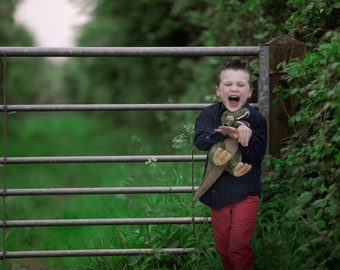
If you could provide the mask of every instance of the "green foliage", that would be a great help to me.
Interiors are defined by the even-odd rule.
[[[93,8],[92,20],[82,28],[77,46],[240,46],[264,43],[286,32],[309,45],[306,59],[281,65],[287,73],[285,87],[277,90],[278,98],[297,97],[296,112],[289,122],[297,131],[282,152],[282,157],[267,160],[273,171],[264,181],[264,191],[258,219],[258,227],[253,243],[257,253],[256,269],[339,269],[340,238],[339,231],[339,133],[340,110],[339,75],[339,34],[331,30],[339,28],[338,17],[339,3],[327,0],[300,1],[234,0],[229,1],[167,0],[110,1],[96,0]],[[71,58],[66,64],[59,67],[38,59],[11,59],[7,63],[7,83],[9,103],[184,103],[213,101],[216,71],[224,59],[216,57],[166,57],[92,58]],[[182,132],[180,123],[192,123],[197,112],[183,113],[153,112],[144,116],[125,112],[121,114],[96,114],[97,120],[88,115],[55,121],[38,117],[27,118],[24,122],[11,115],[8,120],[8,155],[79,155],[144,154],[178,152],[192,154],[195,150],[192,143],[192,125],[187,125],[184,132],[173,140],[173,150],[169,139]],[[8,245],[12,248],[83,248],[84,241],[89,248],[114,247],[120,248],[145,247],[152,248],[188,246],[202,247],[202,253],[178,256],[159,254],[152,256],[89,258],[59,260],[52,269],[76,267],[83,269],[112,269],[112,265],[122,269],[221,269],[217,254],[208,249],[214,245],[209,224],[205,224],[201,227],[185,226],[142,226],[118,230],[114,228],[59,228],[52,231],[24,229],[17,234],[8,233]],[[77,186],[150,185],[151,181],[168,185],[197,184],[201,176],[202,164],[182,164],[166,166],[152,161],[148,166],[135,163],[133,169],[117,165],[64,165],[63,171],[52,165],[40,167],[19,165],[8,168],[8,187],[73,187]],[[122,216],[132,213],[138,216],[208,215],[206,208],[200,204],[192,205],[191,197],[173,195],[128,197],[126,196],[93,198],[58,197],[54,200],[47,198],[16,198],[8,201],[8,214],[10,218],[47,218],[53,216],[60,218],[76,218]],[[0,6],[1,23],[0,38],[3,46],[32,46],[33,40],[24,28],[14,25],[12,15],[17,1],[1,1]],[[77,0],[86,4],[89,0]]]
[[[266,1],[206,1],[186,0],[175,1],[143,0],[123,2],[101,0],[96,2],[96,7],[92,14],[92,20],[81,30],[78,40],[78,46],[129,46],[224,46],[253,45],[259,42],[264,43],[280,34],[282,28],[277,26],[288,18],[289,13],[284,4],[279,5]],[[214,94],[216,71],[224,59],[216,57],[155,57],[151,58],[137,57],[102,59],[94,58],[72,59],[65,68],[65,83],[63,87],[67,98],[82,103],[147,103],[206,102],[206,97]],[[151,118],[150,122],[156,122],[160,119]],[[166,126],[171,130],[171,125]],[[251,29],[257,29],[256,33]]]
[[[340,142],[339,138],[340,130],[339,126],[340,116],[339,102],[340,88],[340,67],[339,63],[340,55],[340,33],[329,33],[324,36],[319,45],[314,51],[307,54],[305,59],[293,61],[285,66],[286,78],[289,88],[284,89],[285,94],[298,96],[297,103],[298,112],[290,120],[291,124],[296,126],[297,130],[286,147],[282,149],[282,159],[272,159],[273,170],[265,181],[266,187],[264,203],[265,207],[272,206],[270,213],[264,213],[268,219],[285,225],[284,227],[287,232],[287,243],[292,241],[291,236],[297,230],[303,234],[295,238],[290,251],[296,255],[291,264],[299,264],[302,269],[337,269],[340,265],[338,254],[340,250],[340,234],[338,229],[340,222],[340,208],[338,203],[340,191]],[[285,203],[273,203],[281,201]]]
[[[339,8],[339,4],[332,0],[326,0],[318,1],[320,0],[302,1],[291,0],[287,2],[288,7],[294,11],[290,17],[285,24],[284,28],[300,40],[304,42],[311,47],[315,46],[319,40],[326,32],[339,27],[339,15],[337,15],[337,11]]]
[[[174,138],[173,139],[173,146],[171,147],[178,149],[182,149],[188,147],[190,152],[192,153],[194,151],[195,147],[193,141],[194,128],[193,124],[188,124],[184,126],[185,130],[182,134],[178,135]]]
[[[21,0],[15,0],[11,1],[9,0],[5,0],[0,2],[0,15],[2,23],[0,29],[0,34],[1,46],[9,46],[28,45],[33,45],[33,38],[29,35],[27,30],[21,26],[16,25],[14,21],[13,15],[15,11],[16,6]]]
[[[51,97],[46,93],[52,94],[53,82],[55,82],[55,74],[48,73],[51,67],[49,63],[42,59],[24,58],[6,58],[5,55],[1,55],[1,68],[0,77],[1,87],[6,88],[7,94],[7,102],[12,104],[23,103],[31,103],[37,101],[45,100],[47,96],[51,99]],[[1,46],[33,46],[34,40],[27,30],[23,26],[15,24],[13,17],[16,5],[20,0],[11,1],[7,0],[0,3],[0,16],[1,20],[0,35]],[[1,94],[0,101],[3,105],[3,97]],[[6,77],[6,86],[4,83],[5,75]]]

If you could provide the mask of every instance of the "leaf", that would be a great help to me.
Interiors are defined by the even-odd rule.
[[[313,196],[311,192],[310,191],[306,191],[304,192],[296,199],[297,203],[305,205],[307,203],[311,200]]]
[[[315,225],[316,231],[317,232],[321,230],[321,228],[322,228],[326,225],[326,221],[322,220],[317,220],[319,221],[316,221],[314,225]]]
[[[296,209],[290,209],[286,212],[285,217],[286,218],[292,220],[298,220],[301,215],[301,213]]]
[[[322,208],[326,206],[327,204],[327,199],[320,199],[316,200],[315,202],[313,202],[312,206],[318,208]]]

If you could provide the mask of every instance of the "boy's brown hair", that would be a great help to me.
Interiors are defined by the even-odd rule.
[[[220,82],[220,75],[223,70],[229,69],[238,70],[242,70],[248,73],[249,75],[249,84],[251,88],[252,86],[252,74],[249,67],[248,62],[247,60],[236,59],[234,60],[226,61],[222,66],[218,74],[217,79],[217,84],[215,85],[219,86]]]

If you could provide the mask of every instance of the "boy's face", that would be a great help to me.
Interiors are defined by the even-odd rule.
[[[239,70],[227,69],[220,72],[220,82],[216,89],[216,93],[218,97],[220,97],[224,105],[229,112],[234,112],[242,108],[247,101],[247,99],[251,97],[253,90],[250,86],[249,81],[250,83],[250,74],[243,70]]]

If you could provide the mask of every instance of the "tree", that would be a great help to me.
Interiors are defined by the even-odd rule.
[[[47,91],[51,94],[54,80],[49,77],[48,72],[53,65],[42,58],[30,58],[26,57],[18,58],[6,58],[2,57],[3,69],[1,73],[1,81],[3,86],[4,74],[5,72],[6,74],[7,102],[12,104],[21,103],[26,103],[46,101]],[[34,46],[34,40],[27,30],[21,25],[17,25],[13,18],[16,7],[20,0],[12,1],[7,0],[0,3],[0,13],[1,21],[0,34],[1,46]],[[49,97],[50,102],[54,100]]]

